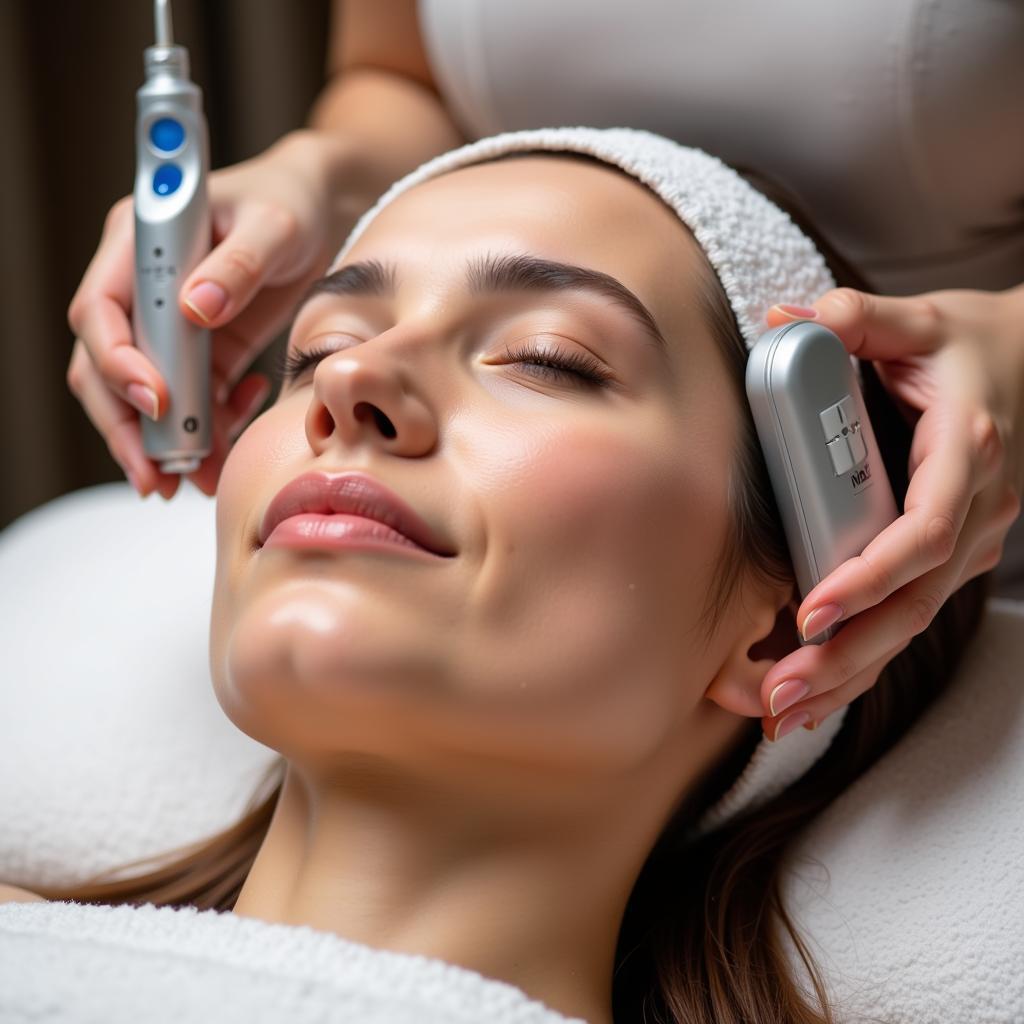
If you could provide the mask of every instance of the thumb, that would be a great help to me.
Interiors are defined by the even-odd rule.
[[[199,326],[219,327],[230,321],[247,306],[286,251],[294,242],[294,221],[288,216],[259,218],[251,214],[240,215],[231,231],[188,276],[179,293],[180,312]]]
[[[884,297],[844,287],[828,291],[814,302],[815,320],[835,332],[849,353],[863,360],[892,360],[933,351],[941,342],[938,318],[934,305],[922,296],[906,297]],[[808,310],[800,317],[786,311],[786,306],[772,306],[766,318],[770,326],[778,326],[791,320],[808,318]]]

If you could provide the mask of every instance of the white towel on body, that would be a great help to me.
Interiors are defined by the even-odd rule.
[[[207,1024],[450,1024],[586,1024],[579,1018],[569,1018],[526,996],[518,987],[434,958],[376,949],[307,927],[275,924],[227,913],[146,905],[138,907],[29,902],[0,904],[0,1022],[13,1024]]]

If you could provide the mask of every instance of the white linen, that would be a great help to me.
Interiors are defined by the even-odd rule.
[[[0,904],[0,1021],[8,1024],[186,1024],[327,1024],[587,1024],[553,1011],[513,986],[434,958],[376,949],[310,928],[269,923],[228,913],[143,905],[110,907],[57,902]]]

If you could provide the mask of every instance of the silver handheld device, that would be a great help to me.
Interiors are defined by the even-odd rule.
[[[169,0],[155,0],[156,44],[144,50],[146,82],[137,90],[135,211],[135,265],[132,319],[135,343],[160,372],[169,389],[170,405],[159,421],[141,417],[144,452],[166,473],[191,473],[211,451],[210,331],[194,325],[179,312],[177,298],[181,283],[210,250],[210,225],[207,196],[208,138],[201,100],[201,90],[189,80],[189,60],[186,48],[173,44]]]
[[[851,360],[838,337],[822,325],[804,319],[768,331],[761,336],[749,355],[746,372],[746,391],[780,513],[801,596],[805,597],[820,581],[846,560],[861,553],[871,540],[896,519],[899,514]],[[839,630],[841,622],[810,642],[823,643]]]

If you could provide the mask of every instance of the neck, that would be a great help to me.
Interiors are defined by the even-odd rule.
[[[477,799],[467,794],[465,778],[459,790],[397,776],[393,769],[350,767],[341,777],[300,770],[290,763],[269,830],[235,905],[234,913],[275,923],[310,926],[371,947],[432,957],[511,984],[560,1013],[596,1024],[611,1024],[611,983],[618,930],[628,896],[655,834],[622,814],[621,793],[614,812],[609,799],[581,814],[578,798],[572,815],[544,804],[544,796],[521,808],[495,794],[493,776]]]

